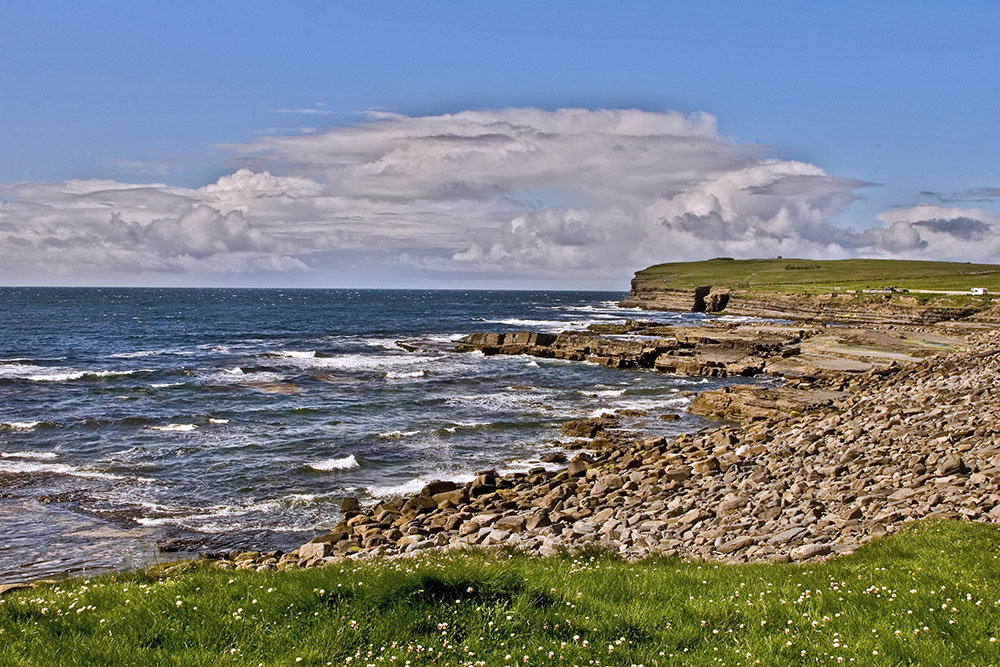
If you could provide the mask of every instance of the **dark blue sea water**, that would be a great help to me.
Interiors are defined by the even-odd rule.
[[[559,421],[627,407],[650,411],[634,427],[668,434],[702,425],[690,414],[671,424],[656,418],[665,411],[682,413],[687,401],[680,391],[711,386],[648,371],[614,370],[591,364],[455,353],[454,341],[469,331],[582,329],[592,322],[614,322],[640,313],[617,308],[618,293],[452,291],[0,288],[0,582],[37,578],[55,573],[132,566],[167,557],[157,553],[156,543],[192,544],[192,548],[292,548],[337,521],[340,497],[354,494],[367,501],[392,493],[415,491],[432,478],[465,479],[479,469],[518,470],[538,465],[538,456],[561,447]],[[698,316],[642,312],[643,317],[683,322]]]

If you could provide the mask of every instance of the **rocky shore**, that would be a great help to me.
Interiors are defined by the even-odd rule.
[[[658,554],[736,562],[806,560],[851,552],[866,540],[895,531],[905,522],[937,516],[1000,523],[1000,390],[994,381],[1000,371],[1000,331],[969,332],[945,329],[862,329],[768,325],[658,328],[654,325],[630,323],[626,329],[641,338],[594,334],[486,334],[467,337],[462,349],[492,354],[528,354],[701,375],[771,373],[786,378],[784,385],[740,385],[701,394],[690,404],[693,412],[727,420],[721,426],[667,440],[629,432],[615,415],[563,423],[563,433],[576,439],[572,456],[548,458],[559,470],[538,469],[506,476],[483,470],[467,485],[437,480],[413,496],[388,499],[370,507],[345,498],[342,523],[291,553],[238,552],[215,555],[221,568],[266,569],[317,566],[343,559],[415,554],[430,549],[513,547],[543,556],[596,544],[632,559]]]

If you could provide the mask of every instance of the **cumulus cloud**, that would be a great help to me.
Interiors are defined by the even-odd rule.
[[[877,215],[882,225],[867,231],[864,236],[874,245],[873,250],[915,259],[936,259],[958,261],[973,261],[993,263],[1000,261],[1000,214],[980,209],[922,204],[917,206],[888,210]]]
[[[920,194],[927,196],[932,197],[943,203],[970,202],[988,202],[1000,200],[1000,187],[978,187],[963,190],[956,192],[944,193],[928,191],[924,191]]]
[[[266,136],[248,143],[224,146],[243,167],[197,189],[99,180],[13,184],[0,187],[0,277],[6,281],[55,269],[67,278],[99,275],[112,282],[144,282],[143,276],[188,275],[207,283],[262,272],[292,272],[291,283],[309,274],[339,285],[392,269],[429,275],[491,275],[497,283],[510,279],[540,279],[553,286],[598,285],[621,288],[633,270],[654,262],[717,256],[956,256],[975,251],[977,258],[1000,257],[994,242],[997,216],[977,209],[926,207],[885,211],[874,228],[858,231],[836,224],[867,182],[829,174],[815,164],[768,158],[765,147],[736,143],[719,135],[715,117],[701,113],[566,109],[551,111],[530,108],[474,111],[423,117],[374,112],[362,123],[291,136]]]

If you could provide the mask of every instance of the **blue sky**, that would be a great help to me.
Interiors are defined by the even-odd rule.
[[[625,263],[658,259],[621,251],[619,266],[600,265],[560,236],[573,227],[597,239],[603,219],[662,209],[654,200],[686,194],[691,212],[667,205],[673,217],[656,217],[671,233],[695,235],[697,223],[714,229],[716,245],[688,244],[684,260],[704,251],[761,252],[780,248],[814,254],[962,257],[964,247],[939,220],[973,219],[991,237],[1000,202],[1000,2],[889,2],[793,3],[388,2],[38,3],[1,0],[0,10],[0,180],[0,199],[14,203],[0,210],[0,230],[26,230],[0,247],[38,250],[37,258],[65,259],[66,269],[54,277],[22,267],[0,274],[3,282],[182,284],[428,285],[534,286],[580,262],[590,286],[615,286],[637,267]],[[198,199],[192,192],[242,169],[319,183],[308,196],[345,197],[330,166],[356,150],[339,144],[338,158],[324,152],[322,164],[296,159],[280,138],[324,137],[332,129],[387,122],[371,111],[389,112],[398,125],[470,110],[500,110],[615,109],[714,117],[713,151],[754,152],[753,158],[728,157],[727,169],[741,173],[763,160],[811,164],[839,182],[837,201],[818,200],[813,183],[781,214],[720,204],[719,223],[695,205],[694,188],[721,173],[717,165],[678,186],[679,162],[662,174],[661,195],[634,185],[641,174],[619,184],[619,190],[643,193],[644,201],[604,201],[572,178],[545,178],[557,165],[537,168],[538,184],[511,181],[500,164],[490,205],[470,212],[465,195],[448,203],[448,211],[466,210],[475,228],[434,228],[413,209],[398,209],[396,216],[414,224],[412,235],[377,233],[387,244],[357,242],[359,228],[341,229],[327,208],[307,220],[327,223],[321,233],[356,240],[307,255],[290,246],[268,265],[262,254],[281,215],[259,216],[253,205],[240,205],[240,223],[265,236],[232,244],[235,205]],[[53,187],[89,178],[133,185],[154,183],[189,207],[208,206],[219,214],[186,221],[230,230],[180,247],[170,244],[170,229],[157,230],[158,245],[119,265],[59,250],[69,244],[126,244],[111,219],[135,223],[130,239],[162,219],[181,220],[189,209],[167,207],[146,221],[128,206],[151,210],[158,202],[115,201],[85,236],[76,237],[53,226],[39,233],[38,207],[87,205],[97,189],[74,188],[72,202]],[[752,243],[765,217],[775,225],[833,225],[799,243]],[[243,254],[220,271],[209,270],[212,248]],[[368,251],[374,253],[364,271],[333,269]],[[639,243],[658,228],[621,222]],[[744,242],[727,249],[721,226],[731,225]],[[515,248],[503,239],[519,230],[533,236]],[[455,174],[442,173],[434,192],[454,186]],[[396,153],[404,129],[372,164]],[[394,202],[412,191],[414,202],[428,195],[402,187],[389,198]],[[576,161],[560,144],[546,147],[551,154]],[[336,209],[346,220],[372,214]],[[484,121],[484,127],[510,121],[501,115]],[[782,197],[792,187],[783,170]],[[550,242],[559,247],[550,255],[540,248]],[[869,231],[866,239],[840,237]]]

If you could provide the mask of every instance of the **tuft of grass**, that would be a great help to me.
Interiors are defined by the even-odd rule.
[[[656,558],[634,564],[594,551],[544,560],[513,554],[435,554],[413,559],[340,564],[324,568],[281,572],[230,572],[203,565],[68,581],[0,597],[0,665],[420,665],[589,664],[630,665],[1000,664],[1000,530],[993,526],[963,522],[917,523],[893,536],[873,542],[850,557],[809,565],[723,565]]]

